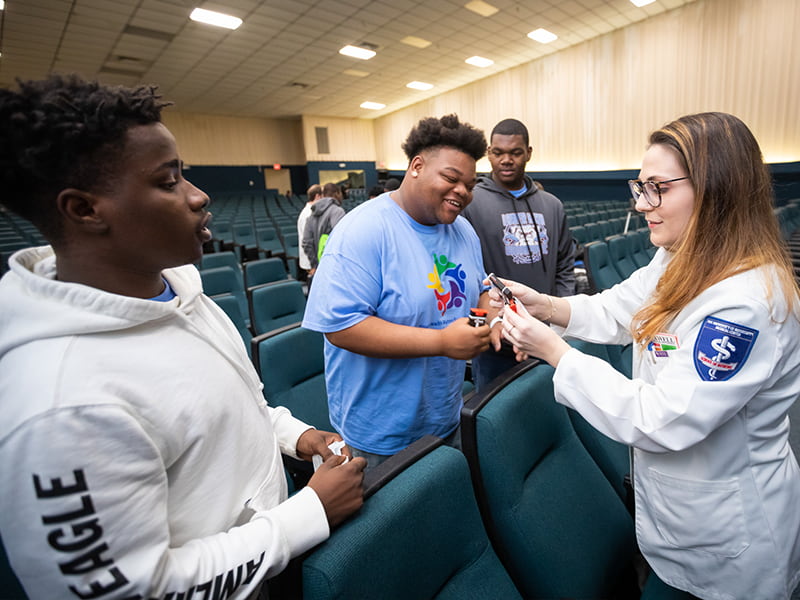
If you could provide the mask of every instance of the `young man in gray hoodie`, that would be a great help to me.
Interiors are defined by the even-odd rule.
[[[308,271],[309,281],[315,272],[329,235],[334,227],[345,215],[345,211],[341,205],[341,192],[338,186],[332,183],[326,183],[322,189],[322,197],[311,208],[311,212],[306,223],[302,241],[302,247],[309,259],[310,267]]]
[[[480,178],[473,191],[473,201],[462,213],[471,223],[480,238],[485,269],[500,277],[522,282],[540,292],[556,296],[574,295],[575,289],[573,243],[562,203],[557,197],[540,189],[532,179],[525,174],[525,167],[532,155],[528,131],[523,123],[515,119],[505,119],[497,124],[491,132],[488,156],[492,169],[491,175]],[[501,328],[494,323],[491,348],[472,361],[473,375],[477,389],[482,389],[493,379],[517,363],[509,346],[501,347]]]

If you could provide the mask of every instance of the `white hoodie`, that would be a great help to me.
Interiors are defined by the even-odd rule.
[[[259,381],[233,323],[202,293],[199,273],[190,265],[163,272],[178,297],[166,303],[115,295],[82,285],[55,281],[55,258],[50,247],[22,250],[11,257],[10,270],[0,281],[0,530],[12,567],[31,598],[146,598],[204,597],[248,598],[258,590],[261,580],[282,570],[290,558],[326,539],[330,533],[322,504],[309,487],[289,499],[280,452],[294,456],[297,439],[309,427],[291,416],[287,409],[267,407]]]

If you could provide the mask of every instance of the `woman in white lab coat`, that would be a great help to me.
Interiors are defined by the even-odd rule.
[[[595,296],[550,297],[513,282],[507,283],[523,308],[504,312],[503,335],[514,344],[519,356],[534,355],[553,365],[556,400],[575,409],[603,434],[633,447],[637,539],[645,559],[663,581],[701,598],[764,600],[788,599],[800,580],[800,469],[788,441],[788,410],[800,393],[800,295],[773,211],[771,184],[757,141],[744,123],[727,113],[705,113],[683,117],[652,133],[638,179],[629,183],[637,208],[646,217],[652,242],[659,248],[651,263],[617,286]],[[558,334],[604,344],[634,343],[633,379],[626,378],[604,362],[570,347]],[[493,291],[493,304],[499,304],[499,295]]]

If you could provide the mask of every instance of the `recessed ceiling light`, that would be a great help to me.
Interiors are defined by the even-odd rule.
[[[226,28],[233,30],[237,29],[242,23],[242,19],[225,14],[199,8],[195,8],[190,15],[190,19],[199,22]]]
[[[354,69],[347,69],[343,71],[343,75],[344,74],[355,77],[365,77],[369,75],[371,73],[363,71]]]
[[[632,4],[633,4],[638,7],[640,7],[648,5],[654,2],[656,0],[630,0]]]
[[[549,43],[557,39],[557,35],[543,28],[539,28],[529,33],[528,37],[534,40],[543,44]]]
[[[370,59],[376,55],[375,51],[360,47],[353,46],[351,45],[347,45],[339,50],[339,53],[348,56],[364,60]]]
[[[424,48],[432,44],[430,41],[414,36],[408,36],[400,40],[402,43],[413,46],[419,48]]]
[[[433,84],[417,81],[413,81],[405,85],[407,87],[413,89],[424,91],[432,89],[434,87]]]
[[[493,65],[494,61],[490,59],[478,56],[472,56],[464,61],[469,64],[478,67],[483,68]]]
[[[481,0],[473,0],[464,5],[467,9],[480,15],[486,17],[488,17],[498,12],[499,9],[488,3]]]
[[[363,108],[373,110],[379,110],[385,108],[385,104],[378,103],[376,102],[366,101],[362,103],[361,102],[360,107]]]

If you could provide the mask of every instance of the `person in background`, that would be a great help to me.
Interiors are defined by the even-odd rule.
[[[603,434],[632,447],[637,538],[642,553],[660,580],[700,598],[788,599],[800,581],[800,470],[790,445],[788,411],[800,392],[800,294],[774,212],[770,178],[755,137],[739,118],[722,112],[682,116],[651,134],[638,179],[629,182],[637,209],[646,217],[652,243],[659,248],[651,263],[621,283],[595,296],[552,297],[517,283],[507,283],[520,302],[519,314],[505,313],[503,331],[521,357],[537,355],[555,367],[554,386],[557,401],[576,410]],[[635,343],[633,379],[628,379],[605,362],[573,349],[544,320],[563,328],[562,334],[602,344]]]
[[[490,137],[488,157],[492,169],[490,175],[480,178],[474,190],[474,201],[463,213],[475,229],[481,242],[484,264],[488,272],[520,282],[546,294],[561,296],[575,294],[574,259],[573,243],[562,202],[555,196],[546,192],[525,174],[525,168],[532,155],[528,131],[523,123],[515,119],[506,119],[495,125]],[[501,329],[496,321],[492,327],[492,344],[487,351],[472,361],[472,371],[476,387],[480,392],[495,378],[517,363],[509,346],[502,347]]]
[[[302,245],[310,264],[308,272],[309,287],[312,280],[320,259],[327,243],[330,234],[334,227],[345,215],[345,211],[341,205],[342,199],[340,187],[333,183],[326,183],[322,188],[322,196],[311,208],[311,212],[306,223],[302,239]]]
[[[370,188],[368,194],[368,199],[372,199],[381,195],[385,190],[382,185],[375,185]]]
[[[297,224],[298,238],[299,242],[298,247],[298,263],[304,278],[308,278],[308,272],[311,268],[311,264],[303,246],[303,237],[305,233],[305,227],[312,208],[316,202],[322,197],[322,187],[318,184],[314,184],[307,189],[307,201],[303,208],[298,216]]]
[[[471,307],[483,306],[489,301],[481,280],[485,277],[479,242],[471,225],[459,215],[471,202],[476,160],[483,156],[487,145],[482,132],[452,116],[422,119],[413,129],[402,146],[410,162],[401,187],[353,209],[335,228],[320,263],[308,301],[303,326],[325,334],[325,369],[331,421],[357,456],[367,457],[369,470],[426,434],[436,435],[457,446],[466,360],[488,348],[489,327],[471,327],[468,315]]]
[[[401,183],[399,179],[393,177],[387,179],[384,184],[383,189],[386,192],[390,192],[396,190],[400,187]]]
[[[0,202],[36,226],[51,245],[15,252],[0,287],[0,483],[5,492],[0,499],[0,531],[9,561],[30,598],[165,598],[198,596],[223,585],[228,598],[255,598],[264,579],[279,573],[291,559],[327,538],[331,528],[361,507],[363,460],[334,456],[328,446],[341,436],[316,430],[293,418],[285,408],[269,408],[236,328],[221,309],[202,293],[200,276],[194,265],[210,235],[209,197],[185,179],[175,139],[159,118],[165,104],[151,87],[108,87],[76,77],[57,77],[19,83],[19,90],[0,89]],[[326,460],[305,488],[289,498],[281,453],[308,460],[317,453]]]

